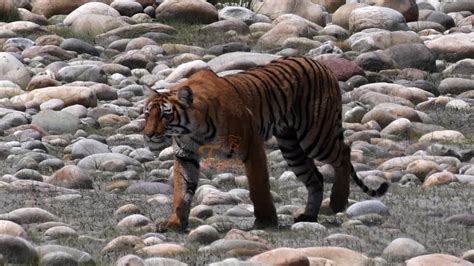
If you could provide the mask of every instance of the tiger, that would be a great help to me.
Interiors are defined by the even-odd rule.
[[[355,182],[364,192],[373,197],[383,195],[389,187],[388,182],[383,183],[376,189],[369,189],[358,177],[350,159],[350,147],[344,142],[341,94],[338,82],[331,70],[323,64],[308,57],[287,57],[276,59],[265,65],[244,71],[220,77],[210,69],[202,69],[193,74],[186,80],[172,86],[166,91],[152,93],[145,101],[144,108],[145,124],[143,130],[146,141],[154,143],[162,143],[168,138],[172,138],[174,155],[173,182],[173,200],[171,216],[159,226],[164,229],[184,230],[187,226],[193,196],[196,190],[200,174],[201,147],[215,142],[219,137],[224,143],[221,153],[228,158],[236,158],[243,163],[248,182],[250,198],[254,207],[254,228],[278,227],[277,214],[271,194],[264,142],[274,136],[288,167],[305,186],[308,192],[307,201],[304,212],[294,218],[294,222],[316,222],[323,198],[323,176],[316,167],[314,160],[331,165],[335,172],[335,180],[331,189],[330,208],[335,212],[343,211],[348,203],[351,175]],[[239,139],[239,145],[229,145],[224,136],[233,136]]]

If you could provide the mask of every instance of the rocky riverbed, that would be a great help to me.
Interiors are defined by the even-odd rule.
[[[474,265],[474,1],[409,0],[395,1],[381,0],[354,1],[338,0],[264,0],[249,9],[215,1],[191,0],[107,0],[101,1],[5,0],[0,8],[0,265],[12,263],[24,265],[316,265],[392,265],[399,262],[408,265]],[[181,80],[201,69],[210,68],[222,76],[267,63],[278,56],[304,55],[324,62],[336,73],[343,94],[345,138],[352,147],[352,159],[355,169],[366,184],[375,187],[386,180],[392,184],[384,198],[371,199],[355,185],[351,188],[350,205],[345,212],[332,214],[325,199],[318,223],[293,223],[293,217],[303,212],[307,190],[288,169],[273,139],[266,143],[273,196],[279,216],[280,229],[253,230],[253,209],[249,196],[247,179],[239,162],[206,158],[202,163],[202,176],[195,198],[188,232],[157,232],[157,224],[169,215],[172,201],[171,172],[173,153],[169,147],[149,147],[141,134],[144,123],[143,108],[148,91],[144,88],[162,89]],[[329,166],[317,164],[326,179],[325,191],[329,191],[335,174]]]

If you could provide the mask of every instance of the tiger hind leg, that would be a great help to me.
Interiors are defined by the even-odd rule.
[[[293,171],[299,180],[306,186],[308,193],[307,202],[304,213],[295,218],[295,222],[300,222],[304,221],[311,222],[316,222],[323,197],[323,175],[319,172],[314,163],[313,159],[307,157],[300,145],[297,139],[296,134],[292,129],[286,129],[275,136],[278,142],[278,144],[283,156],[287,163],[291,171]]]
[[[352,165],[350,159],[350,149],[348,145],[341,141],[337,142],[334,148],[333,152],[340,151],[337,155],[337,160],[331,164],[335,171],[335,181],[332,187],[331,191],[330,202],[330,206],[333,212],[339,212],[344,210],[347,204],[350,191],[350,178],[352,169]]]

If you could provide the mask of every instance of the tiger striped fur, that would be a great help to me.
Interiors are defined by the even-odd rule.
[[[164,227],[182,230],[186,227],[192,199],[198,183],[201,154],[199,148],[207,144],[215,142],[219,136],[236,136],[242,140],[237,151],[230,145],[225,145],[224,152],[228,157],[237,156],[244,163],[249,185],[250,197],[254,205],[255,227],[277,226],[277,216],[270,192],[268,171],[263,142],[274,135],[283,156],[289,167],[304,184],[308,191],[307,205],[304,213],[295,218],[295,222],[304,221],[316,221],[323,197],[323,177],[314,164],[313,159],[332,165],[336,176],[330,198],[330,206],[334,212],[342,211],[346,206],[349,194],[350,175],[361,189],[371,196],[381,196],[388,190],[388,183],[384,183],[376,190],[371,190],[358,178],[350,160],[350,147],[344,143],[341,115],[342,111],[341,97],[338,82],[332,73],[326,66],[311,59],[302,57],[289,57],[276,60],[267,65],[232,75],[220,77],[210,70],[202,70],[194,74],[187,80],[171,88],[169,92],[154,94],[147,99],[145,110],[146,123],[143,131],[149,141],[160,142],[167,136],[172,136],[175,154],[173,212]]]

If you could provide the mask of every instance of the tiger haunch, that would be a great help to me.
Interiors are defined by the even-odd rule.
[[[202,70],[194,74],[187,80],[171,88],[169,92],[152,95],[146,102],[144,135],[151,141],[161,141],[166,136],[173,136],[173,147],[175,152],[173,214],[164,226],[168,228],[182,229],[186,226],[192,199],[199,177],[200,147],[214,143],[222,136],[234,136],[241,140],[237,151],[229,145],[223,145],[223,153],[230,157],[235,156],[244,163],[249,185],[250,197],[254,205],[255,223],[256,227],[277,226],[277,218],[270,191],[268,172],[263,142],[274,135],[289,167],[304,184],[308,190],[308,197],[305,212],[294,221],[316,221],[323,197],[323,177],[314,164],[313,159],[332,165],[336,175],[335,182],[332,188],[330,206],[336,212],[343,210],[348,202],[351,175],[355,182],[363,191],[372,196],[381,196],[387,191],[388,183],[384,183],[376,190],[369,189],[358,177],[350,161],[350,148],[343,140],[341,95],[338,83],[331,71],[322,64],[308,58],[300,57],[290,57],[276,60],[264,66],[228,76],[220,77],[210,70]]]

